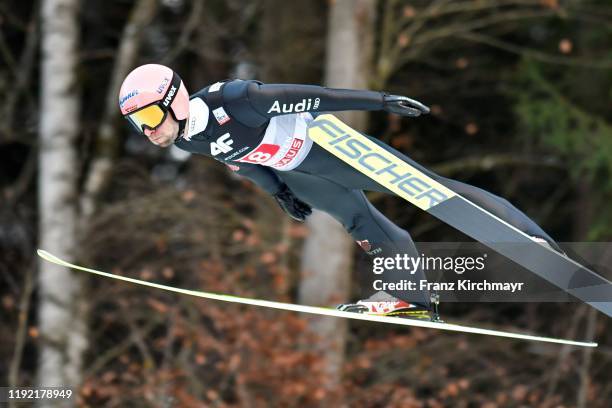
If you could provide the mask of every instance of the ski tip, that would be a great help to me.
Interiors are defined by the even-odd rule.
[[[578,341],[572,341],[570,342],[562,343],[560,344],[565,344],[582,347],[596,348],[598,347],[598,343],[596,342],[590,342],[586,341],[582,342]]]
[[[42,249],[37,249],[37,255],[41,258],[45,260],[54,263],[62,262],[61,261],[58,257]]]

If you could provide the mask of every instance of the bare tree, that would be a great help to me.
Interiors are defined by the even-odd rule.
[[[96,141],[96,152],[87,175],[83,193],[80,202],[84,224],[78,227],[85,228],[95,208],[95,199],[106,186],[119,145],[118,134],[118,127],[119,111],[117,105],[117,99],[122,81],[136,62],[145,29],[157,12],[157,2],[153,0],[139,0],[134,6],[129,18],[124,27],[113,68],[110,83],[105,96],[105,102],[103,114],[100,119],[99,130]]]
[[[77,91],[77,76],[79,27],[78,20],[79,2],[75,0],[45,0],[42,4],[42,29],[40,143],[39,151],[40,167],[38,179],[40,224],[39,228],[40,246],[66,259],[73,259],[76,247],[77,190],[77,155],[75,141],[79,131],[79,95]],[[81,378],[82,354],[87,346],[86,323],[82,309],[83,283],[79,276],[62,267],[41,261],[39,265],[39,281],[40,299],[38,309],[39,328],[41,341],[37,383],[42,386],[76,386]]]
[[[351,260],[354,244],[342,226],[329,216],[319,211],[314,211],[308,222],[310,233],[304,247],[302,271],[302,279],[299,290],[300,303],[328,305],[348,300],[350,293]],[[325,73],[325,84],[330,87],[366,89],[372,52],[375,5],[375,0],[339,0],[331,3],[328,25],[327,50]],[[341,379],[347,328],[347,321],[340,319],[314,318],[310,320],[311,328],[321,337],[317,344],[325,355],[326,372],[329,377],[329,386],[333,388]],[[343,120],[359,129],[365,129],[367,117],[363,112],[345,112],[339,115]]]
[[[509,43],[499,38],[497,32],[507,30],[514,25],[554,17],[573,18],[591,23],[609,25],[607,21],[594,18],[587,7],[580,7],[578,2],[570,1],[566,2],[533,0],[499,0],[465,1],[435,0],[424,2],[404,2],[397,0],[383,1],[384,9],[381,17],[380,44],[374,74],[371,82],[376,89],[384,88],[392,76],[408,63],[428,61],[428,53],[432,48],[450,41],[459,41],[482,44],[516,54],[529,57],[535,60],[553,64],[609,69],[611,64],[609,60],[598,60],[586,57],[571,57],[554,55],[540,50]]]

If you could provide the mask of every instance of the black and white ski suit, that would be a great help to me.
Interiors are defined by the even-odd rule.
[[[307,125],[320,112],[359,110],[373,111],[383,109],[383,93],[378,92],[327,88],[318,86],[287,84],[266,84],[251,80],[231,80],[213,84],[192,95],[190,99],[190,115],[183,134],[174,144],[181,149],[210,156],[226,164],[235,172],[253,181],[270,194],[277,194],[285,184],[300,199],[314,208],[325,211],[339,221],[353,238],[371,256],[392,257],[398,254],[419,255],[408,232],[398,227],[377,210],[366,198],[364,190],[392,193],[313,143],[307,136]],[[437,181],[526,233],[553,241],[538,225],[504,199],[473,186],[439,176],[379,140],[369,137],[372,141],[409,163]],[[403,300],[429,306],[429,294],[425,291],[417,292],[387,291],[392,295]],[[384,282],[398,282],[403,279],[413,280],[417,283],[425,278],[422,272],[411,275],[402,270],[384,272],[381,276]]]

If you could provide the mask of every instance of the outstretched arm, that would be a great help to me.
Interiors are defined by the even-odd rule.
[[[418,116],[423,113],[429,113],[429,108],[419,102],[403,96],[391,95],[374,91],[329,88],[312,85],[284,84],[264,84],[258,81],[245,81],[237,80],[227,84],[224,90],[224,99],[228,106],[234,107],[243,112],[250,111],[249,123],[258,122],[263,123],[273,117],[298,112],[321,112],[355,110],[384,110],[406,116]]]

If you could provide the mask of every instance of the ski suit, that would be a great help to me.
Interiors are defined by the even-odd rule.
[[[392,257],[399,254],[418,257],[417,250],[408,232],[398,227],[377,210],[366,198],[364,191],[391,192],[313,143],[307,136],[307,125],[320,112],[359,110],[373,111],[383,109],[383,93],[378,92],[328,88],[310,85],[280,84],[266,84],[252,80],[230,80],[214,83],[190,96],[190,113],[183,135],[174,143],[178,148],[194,153],[207,155],[226,164],[235,172],[250,179],[270,194],[275,194],[285,185],[300,199],[312,207],[326,212],[339,221],[358,244],[372,257]],[[372,141],[419,169],[437,181],[526,233],[553,241],[540,227],[506,200],[476,187],[440,176],[430,171],[381,141],[370,137]],[[425,291],[386,291],[391,295],[408,302],[429,306],[429,294]],[[403,270],[390,270],[380,276],[386,282],[398,282],[403,279],[418,281],[425,278],[422,270],[412,275]]]

